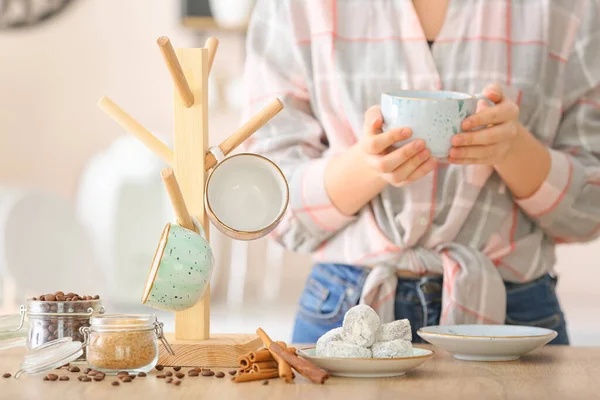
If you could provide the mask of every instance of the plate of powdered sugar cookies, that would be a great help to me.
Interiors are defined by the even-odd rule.
[[[412,336],[410,322],[405,319],[384,324],[380,323],[379,315],[368,305],[359,305],[350,309],[344,317],[342,327],[336,328],[326,333],[317,340],[316,347],[299,351],[299,355],[307,359],[316,365],[328,371],[332,376],[370,378],[400,376],[422,364],[435,354],[430,350],[412,347]]]

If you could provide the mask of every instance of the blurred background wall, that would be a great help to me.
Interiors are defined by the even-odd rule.
[[[182,19],[181,0],[77,0],[55,18],[27,28],[0,31],[0,313],[15,312],[25,297],[58,290],[87,292],[105,297],[110,312],[143,311],[138,299],[163,225],[173,218],[158,174],[163,165],[95,106],[99,97],[107,95],[168,144],[171,139],[173,86],[154,40],[161,35],[169,36],[176,47],[202,47],[206,36],[217,36],[221,43],[211,77],[211,144],[217,144],[240,124],[239,107],[243,97],[240,79],[243,68],[245,34],[242,14],[251,7],[252,0],[219,0],[219,17],[227,29],[214,28],[214,21]],[[252,332],[258,325],[268,327],[276,336],[289,339],[297,301],[310,266],[308,258],[288,253],[264,240],[248,244],[231,241],[213,230],[212,234],[217,260],[212,296],[213,332]],[[562,247],[559,256],[559,291],[566,311],[573,343],[600,345],[599,268],[600,243]],[[172,315],[161,314],[168,327],[172,324]]]

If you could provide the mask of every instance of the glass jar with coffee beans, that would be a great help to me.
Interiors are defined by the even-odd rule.
[[[75,293],[66,293],[59,291],[54,293],[46,294],[28,299],[26,303],[26,314],[29,320],[29,331],[27,345],[29,349],[33,349],[53,340],[69,337],[76,341],[83,342],[84,338],[80,331],[81,327],[90,326],[90,318],[95,315],[104,314],[104,308],[99,296],[80,295]],[[77,360],[81,361],[85,360],[85,354]]]

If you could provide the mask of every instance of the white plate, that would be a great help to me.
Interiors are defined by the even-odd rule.
[[[412,356],[400,358],[382,359],[374,359],[329,358],[316,356],[316,351],[314,347],[310,349],[298,350],[299,355],[321,368],[327,371],[333,376],[363,378],[391,377],[404,375],[407,372],[418,367],[433,356],[434,352],[430,350],[418,348],[413,348],[413,352]]]
[[[417,332],[419,336],[428,342],[452,354],[457,359],[469,361],[509,361],[518,359],[525,354],[541,347],[549,342],[557,336],[557,332],[549,329],[525,326],[501,325],[448,325],[446,326],[433,326],[422,328]]]

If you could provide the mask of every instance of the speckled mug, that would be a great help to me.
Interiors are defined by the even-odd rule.
[[[412,129],[413,133],[412,137],[395,145],[399,147],[416,139],[424,140],[433,157],[443,160],[447,159],[451,147],[451,139],[453,135],[462,132],[461,124],[463,120],[476,112],[478,100],[488,100],[482,95],[474,95],[449,91],[428,91],[406,90],[381,94],[381,110],[384,121],[383,131],[393,128],[407,127]]]
[[[203,296],[210,282],[214,261],[213,254],[202,227],[197,221],[193,221],[200,234],[175,224],[168,223],[164,229],[155,255],[152,264],[142,297],[142,303],[149,305],[153,308],[170,311],[182,311],[195,305]]]

